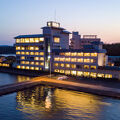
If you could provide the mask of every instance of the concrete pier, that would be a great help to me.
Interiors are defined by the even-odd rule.
[[[23,82],[11,84],[9,85],[0,86],[0,96],[6,94],[19,91],[22,90],[38,85],[46,85],[53,86],[59,88],[74,90],[82,92],[92,93],[93,94],[105,96],[111,97],[120,98],[120,89],[107,87],[102,86],[98,85],[94,85],[82,83],[73,82],[62,80],[58,80],[46,77],[37,77],[35,78],[30,81]]]

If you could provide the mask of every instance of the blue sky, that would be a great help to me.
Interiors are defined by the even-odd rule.
[[[21,34],[38,34],[42,32],[40,29],[41,27],[45,26],[47,21],[55,20],[55,10],[56,12],[56,20],[61,23],[61,26],[65,28],[69,31],[79,31],[80,34],[96,34],[105,42],[109,43],[116,42],[120,42],[120,0],[0,0],[0,45],[12,45],[14,42],[13,36],[14,37]]]

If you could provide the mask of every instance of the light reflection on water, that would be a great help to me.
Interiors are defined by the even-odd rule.
[[[78,92],[65,90],[52,88],[43,86],[38,86],[40,87],[35,87],[34,89],[30,90],[31,89],[27,90],[18,92],[16,98],[18,104],[16,109],[20,111],[21,111],[27,115],[26,117],[33,120],[37,119],[38,120],[57,120],[55,119],[62,120],[72,120],[87,119],[94,120],[99,119],[97,120],[108,119],[106,118],[110,116],[111,116],[111,119],[116,116],[107,115],[107,117],[105,116],[112,110],[106,111],[104,111],[112,106],[112,103],[106,102],[106,100],[107,98],[97,96],[85,93]]]
[[[115,99],[104,97],[94,95],[75,91],[65,90],[55,88],[48,86],[39,86],[32,88],[7,95],[3,96],[0,97],[0,120],[119,120],[120,118],[120,113],[119,115],[120,107],[120,101],[119,99]],[[32,79],[30,77],[20,76],[11,75],[7,75],[3,77],[6,79],[12,78],[14,80],[11,82],[19,82]],[[9,77],[9,78],[5,78],[5,77]]]

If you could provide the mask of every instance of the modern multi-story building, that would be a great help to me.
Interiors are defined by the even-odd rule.
[[[72,38],[70,40],[70,48],[73,49],[79,49],[84,48],[84,45],[90,45],[95,42],[96,42],[100,43],[98,44],[102,46],[102,42],[100,42],[100,38],[97,38],[97,35],[82,35],[84,36],[79,35],[79,32],[72,32]]]
[[[15,36],[16,42],[16,51],[17,63],[16,67],[19,69],[42,70],[44,71],[49,70],[47,71],[52,70],[52,72],[56,72],[61,73],[68,75],[80,76],[87,77],[98,78],[96,77],[107,78],[115,78],[120,79],[120,69],[115,67],[107,67],[107,61],[106,50],[102,48],[102,42],[95,36],[85,36],[82,38],[80,40],[81,47],[77,46],[78,48],[69,49],[69,36],[70,32],[66,31],[65,30],[64,28],[60,27],[60,23],[49,21],[51,22],[47,22],[47,26],[43,27],[42,26],[43,32],[43,34],[31,35],[20,35],[16,37]],[[77,40],[79,40],[80,36],[77,32],[75,32],[73,37]],[[81,44],[82,40],[87,42],[85,44]]]
[[[25,69],[38,70],[45,70],[49,69],[50,64],[50,60],[52,49],[69,49],[69,33],[67,30],[66,32],[64,28],[61,28],[59,23],[50,21],[51,22],[47,22],[47,26],[43,27],[42,26],[43,32],[43,34],[27,35],[20,35],[16,37],[15,36],[16,42],[15,44],[16,48],[16,52],[17,64],[17,68]]]

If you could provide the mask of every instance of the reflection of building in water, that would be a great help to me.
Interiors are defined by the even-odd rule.
[[[26,76],[22,76],[18,75],[17,78],[17,82],[21,82],[31,80],[31,77]]]
[[[63,117],[68,115],[70,120],[71,118],[71,116],[86,116],[86,117],[91,119],[95,119],[93,114],[99,115],[99,111],[100,113],[102,110],[101,105],[101,101],[95,96],[94,95],[77,92],[64,90],[59,89],[49,88],[44,86],[41,86],[30,89],[18,92],[16,97],[18,105],[17,106],[17,110],[19,110],[26,114],[26,113],[30,115],[26,116],[32,119],[32,117],[37,119],[42,118],[40,119],[45,119],[49,117],[50,119],[54,118],[55,119],[54,115],[62,119]],[[74,112],[73,110],[74,107]],[[85,114],[88,113],[90,114]]]

